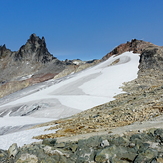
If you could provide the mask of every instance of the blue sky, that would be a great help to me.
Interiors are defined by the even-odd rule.
[[[115,47],[120,44],[129,41],[134,38],[150,42],[162,46],[163,30],[163,0],[0,0],[0,45],[6,44],[7,48],[17,52],[21,45],[25,44],[30,35],[34,33],[40,37],[44,36],[46,40],[48,51],[60,60],[69,59],[80,59],[84,60],[99,59],[109,52]]]

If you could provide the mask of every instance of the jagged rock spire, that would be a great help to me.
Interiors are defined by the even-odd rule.
[[[30,38],[27,41],[25,45],[23,45],[15,55],[15,61],[20,60],[18,61],[26,60],[30,60],[44,63],[49,62],[53,59],[54,59],[53,55],[49,53],[49,52],[46,46],[45,39],[44,37],[40,38],[35,34],[31,34]]]
[[[11,54],[12,53],[11,50],[7,49],[5,44],[2,46],[0,46],[0,58],[2,58],[6,56]]]

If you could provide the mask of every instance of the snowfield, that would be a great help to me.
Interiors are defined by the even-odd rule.
[[[130,81],[136,78],[137,76],[139,60],[139,54],[135,54],[131,52],[127,52],[115,57],[111,57],[107,60],[97,65],[87,69],[75,74],[72,74],[61,80],[53,80],[27,88],[7,97],[0,101],[0,127],[1,131],[0,142],[0,149],[8,149],[12,143],[16,143],[20,146],[36,141],[30,138],[37,135],[45,134],[44,128],[25,130],[24,129],[29,128],[28,125],[32,126],[32,125],[49,121],[65,117],[67,117],[98,105],[114,100],[114,96],[118,94],[123,93],[119,87],[123,85],[124,82]],[[16,130],[11,129],[16,126]],[[54,130],[49,132],[55,132]],[[20,126],[24,127],[23,129]]]

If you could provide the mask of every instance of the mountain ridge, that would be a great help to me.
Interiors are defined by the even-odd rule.
[[[1,69],[0,73],[1,79],[1,83],[6,83],[9,81],[16,80],[17,76],[18,77],[36,74],[39,69],[44,69],[51,63],[48,63],[53,61],[54,62],[50,65],[55,69],[52,73],[56,72],[55,73],[55,74],[63,70],[65,64],[56,59],[53,55],[49,53],[46,47],[45,39],[41,39],[34,34],[33,33],[27,41],[25,45],[21,46],[19,50],[15,52],[16,51],[13,52],[5,47],[4,45],[0,47],[1,66],[0,69]],[[60,65],[59,69],[54,67],[53,64],[55,64]],[[50,73],[48,69],[46,69],[46,73]],[[47,63],[47,65],[45,68],[45,63]]]
[[[30,37],[25,44],[20,47],[18,51],[11,51],[10,49],[6,48],[6,45],[0,46],[0,63],[1,61],[0,70],[0,97],[3,97],[11,93],[13,93],[17,91],[32,85],[51,79],[65,76],[69,74],[74,71],[79,71],[96,63],[96,61],[85,62],[73,60],[69,60],[61,61],[59,60],[51,54],[49,52],[46,46],[45,38],[44,37],[40,38],[35,34],[31,34]],[[57,75],[60,74],[58,77],[55,75]]]
[[[118,46],[109,53],[105,55],[102,59],[83,62],[78,60],[69,60],[61,61],[59,60],[51,54],[49,52],[46,46],[45,37],[40,38],[35,34],[31,34],[25,45],[22,45],[18,51],[12,51],[5,46],[7,45],[0,46],[0,60],[1,64],[0,69],[0,87],[2,91],[0,91],[0,97],[2,97],[32,85],[38,83],[51,79],[55,77],[56,78],[63,77],[73,72],[77,72],[82,70],[86,68],[97,64],[101,62],[114,55],[115,56],[127,51],[142,52],[145,48],[149,46],[155,46],[148,42],[143,41],[134,39],[129,42],[122,44]]]
[[[51,162],[90,162],[94,163],[109,162],[116,162],[114,163],[123,162],[125,163],[130,162],[162,162],[163,158],[161,154],[162,152],[162,137],[163,129],[162,131],[163,119],[163,102],[162,98],[163,88],[162,68],[163,62],[163,48],[152,44],[137,40],[133,40],[124,44],[123,43],[101,60],[105,60],[107,57],[113,59],[109,62],[103,62],[103,66],[101,63],[101,71],[105,68],[113,68],[129,62],[130,58],[133,53],[126,54],[122,57],[119,53],[127,50],[140,52],[139,69],[137,78],[129,82],[125,82],[122,88],[124,92],[113,97],[116,99],[109,102],[92,108],[67,118],[61,119],[36,126],[35,127],[47,126],[46,130],[55,130],[49,134],[45,134],[38,136],[33,137],[35,138],[44,140],[39,143],[35,143],[18,148],[16,144],[14,144],[7,150],[1,150],[0,160],[8,160],[17,162],[30,161],[32,160],[36,162],[42,161],[47,162],[47,160]],[[75,83],[71,82],[70,85],[63,86],[63,90],[70,86],[75,89]],[[14,108],[13,112],[9,112],[8,115],[15,114],[14,111],[18,108]],[[73,91],[68,93],[68,95],[73,95]],[[73,73],[72,76],[67,76],[68,79],[73,77]],[[27,108],[26,107],[23,102],[23,109]],[[99,69],[100,67],[96,66],[95,70]],[[71,96],[74,100],[75,104],[75,97]],[[115,135],[117,132],[120,136]],[[76,87],[80,87],[79,83]],[[55,91],[51,94],[55,95]],[[44,158],[40,157],[44,154]],[[2,114],[3,117],[4,112]]]
[[[121,54],[127,51],[133,51],[133,53],[137,53],[141,54],[143,50],[149,46],[157,46],[153,44],[152,43],[141,40],[133,39],[130,41],[125,42],[127,43],[123,43],[114,48],[111,52],[107,53],[103,58],[102,56],[102,60],[105,60],[112,56]]]

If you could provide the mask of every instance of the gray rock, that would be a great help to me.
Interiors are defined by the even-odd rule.
[[[146,150],[146,148],[147,150],[150,145],[149,143],[141,143],[136,145],[140,147],[138,147],[138,152],[140,153]]]
[[[26,163],[24,162],[31,163],[38,163],[38,159],[35,155],[31,155],[27,153],[26,154],[22,154],[20,157],[15,163]]]
[[[149,47],[144,49],[140,57],[140,64],[139,66],[140,70],[144,71],[146,69],[156,69],[154,70],[160,69],[158,70],[163,70],[163,65],[162,67],[163,63],[162,48],[163,47],[155,46],[149,46]]]
[[[46,45],[44,37],[42,37],[42,39],[38,37],[34,34],[32,34],[29,39],[28,39],[26,44],[21,47],[17,53],[16,52],[14,57],[16,62],[17,60],[22,61],[26,60],[31,59],[31,57],[35,60],[39,62],[45,63],[50,61],[54,58],[48,51],[46,47]]]
[[[55,147],[60,148],[66,147],[64,146],[67,145],[63,142],[59,143],[58,142],[55,146]]]
[[[53,146],[56,144],[56,139],[46,138],[48,139],[44,139],[42,142],[42,144],[46,145]]]
[[[136,163],[145,162],[153,163],[162,162],[163,158],[163,152],[162,145],[158,142],[162,134],[162,130],[158,129],[154,129],[147,132],[136,134],[129,136],[116,137],[115,135],[111,136],[106,135],[100,136],[95,136],[88,138],[90,139],[81,140],[73,142],[62,142],[57,144],[55,139],[44,139],[42,144],[34,143],[30,145],[26,145],[19,149],[18,149],[16,144],[14,144],[9,148],[8,152],[1,150],[0,153],[0,162],[5,162],[9,161],[11,163],[35,162],[48,163],[58,162],[63,163],[122,163],[132,162]]]
[[[79,140],[78,145],[81,146],[92,147],[99,146],[101,142],[101,137],[99,136],[93,136],[85,140]]]
[[[131,136],[130,139],[132,141],[139,140],[137,139],[142,140],[142,138],[141,134],[135,134]]]
[[[121,160],[116,157],[114,157],[113,159],[112,157],[111,163],[128,163],[128,161],[126,160]]]
[[[129,140],[127,138],[123,137],[116,137],[118,138],[114,138],[112,142],[112,144],[118,145],[123,144],[123,146],[128,146],[129,144]]]
[[[82,146],[81,147],[80,149],[80,145],[75,153],[76,157],[75,155],[76,161],[78,163],[88,161],[89,161],[89,162],[94,160],[94,152],[93,148],[91,148],[84,146],[86,147]]]
[[[146,149],[144,152],[140,153],[136,159],[135,159],[134,163],[139,163],[143,161],[146,162],[151,162],[156,159],[157,155],[158,155],[158,151],[153,149]]]
[[[118,150],[116,146],[115,145],[110,147],[105,148],[97,153],[95,157],[95,161],[100,163],[101,162],[105,162],[110,160],[108,159],[110,159],[115,155],[117,150]]]
[[[163,129],[156,129],[154,132],[154,133],[156,137],[156,139],[159,139],[159,142],[162,143],[163,143]]]
[[[3,150],[0,150],[0,162],[3,162],[1,163],[5,162],[4,163],[7,162],[8,154],[8,152]]]
[[[130,143],[129,146],[131,148],[135,147],[137,145],[134,143]]]
[[[111,144],[107,141],[109,140],[104,140],[101,142],[101,146],[104,147],[109,146]]]
[[[78,146],[77,144],[72,144],[70,147],[70,149],[73,151],[71,152],[75,152],[77,150]]]
[[[113,145],[114,146],[108,147],[102,150],[98,153],[97,154],[95,157],[95,161],[100,162],[104,162],[110,160],[112,163],[114,159],[114,163],[115,162],[115,158],[120,161],[121,160],[122,162],[122,160],[126,161],[124,160],[128,161],[127,160],[131,162],[132,161],[134,160],[137,155],[136,151],[133,149],[125,147],[119,146],[121,145],[117,146]]]
[[[15,157],[19,151],[19,150],[16,143],[15,143],[11,145],[8,150],[9,157]]]

